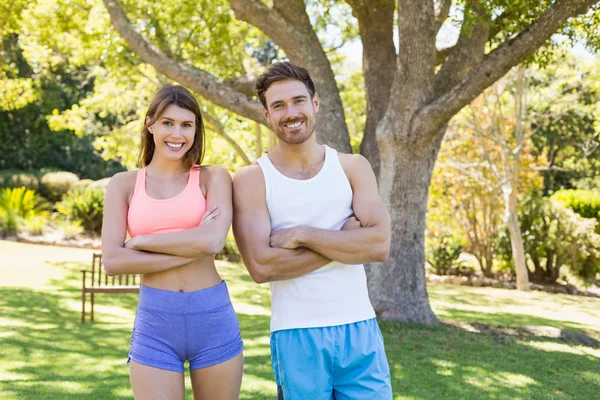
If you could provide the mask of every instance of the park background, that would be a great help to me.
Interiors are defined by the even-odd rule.
[[[1,0],[0,11],[0,221],[0,339],[0,399],[131,398],[125,362],[136,295],[98,296],[95,323],[80,324],[81,269],[88,268],[99,243],[104,192],[108,179],[116,172],[135,169],[142,119],[152,95],[164,83],[181,83],[195,92],[204,113],[207,142],[205,163],[221,165],[233,173],[277,145],[253,93],[253,81],[272,61],[289,60],[310,69],[322,101],[317,127],[318,140],[346,152],[362,153],[374,166],[382,196],[392,216],[392,248],[387,263],[367,266],[370,296],[381,321],[397,399],[594,399],[600,392],[600,75],[600,7],[596,0],[517,1],[261,0],[134,1],[86,0]],[[268,349],[269,286],[254,284],[239,261],[235,242],[230,234],[217,268],[230,285],[247,350],[242,399],[273,398],[275,391]]]

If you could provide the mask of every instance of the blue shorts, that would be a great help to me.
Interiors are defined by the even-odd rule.
[[[228,360],[239,354],[243,347],[239,324],[230,300],[226,284],[222,283],[213,287],[193,292],[176,292],[141,286],[138,305],[131,340],[129,357],[137,363],[171,371],[184,372],[183,364],[185,360],[189,360],[191,370],[212,366]]]
[[[278,399],[293,400],[300,399],[323,400],[361,400],[392,400],[392,393],[389,366],[385,353],[383,339],[375,318],[345,325],[317,328],[293,329],[276,331],[271,334],[271,350],[272,362],[278,389]]]

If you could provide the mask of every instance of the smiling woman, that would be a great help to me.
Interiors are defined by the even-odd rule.
[[[142,131],[142,143],[139,161],[141,170],[116,174],[109,183],[105,201],[102,241],[104,267],[108,275],[133,273],[142,274],[139,303],[134,324],[129,355],[131,385],[136,398],[184,398],[184,361],[189,361],[194,397],[201,399],[238,399],[243,369],[242,343],[238,321],[231,303],[227,287],[215,268],[214,257],[223,247],[232,219],[232,191],[230,174],[221,168],[201,166],[204,149],[204,127],[198,103],[191,93],[182,86],[168,85],[159,90],[148,109]],[[127,231],[131,238],[126,240]]]

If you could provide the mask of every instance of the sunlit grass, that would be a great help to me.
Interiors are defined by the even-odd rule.
[[[89,267],[92,251],[32,245],[0,241],[0,390],[0,399],[132,399],[126,362],[130,335],[137,299],[136,295],[97,295],[96,322],[80,324],[81,269]],[[595,399],[600,391],[600,349],[556,338],[523,337],[498,334],[491,330],[479,333],[444,325],[433,327],[385,322],[381,324],[393,380],[395,399]],[[429,286],[431,304],[438,316],[447,321],[480,323],[509,326],[530,325],[548,325],[563,329],[596,332],[600,330],[600,303],[598,299],[533,292],[523,293],[499,289],[450,286]],[[218,270],[227,282],[241,325],[245,348],[245,369],[241,399],[274,399],[276,392],[270,363],[269,340],[269,320],[270,298],[268,286],[254,284],[241,264],[218,262]],[[192,398],[188,379],[187,398]]]

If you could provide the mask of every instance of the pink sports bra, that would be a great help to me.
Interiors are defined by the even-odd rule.
[[[148,196],[146,192],[146,167],[139,170],[137,174],[134,192],[128,211],[127,224],[129,234],[132,238],[138,235],[166,233],[181,231],[199,226],[206,209],[206,200],[199,186],[199,177],[200,173],[199,166],[195,166],[190,170],[187,184],[183,191],[174,197],[166,199],[155,199]]]

